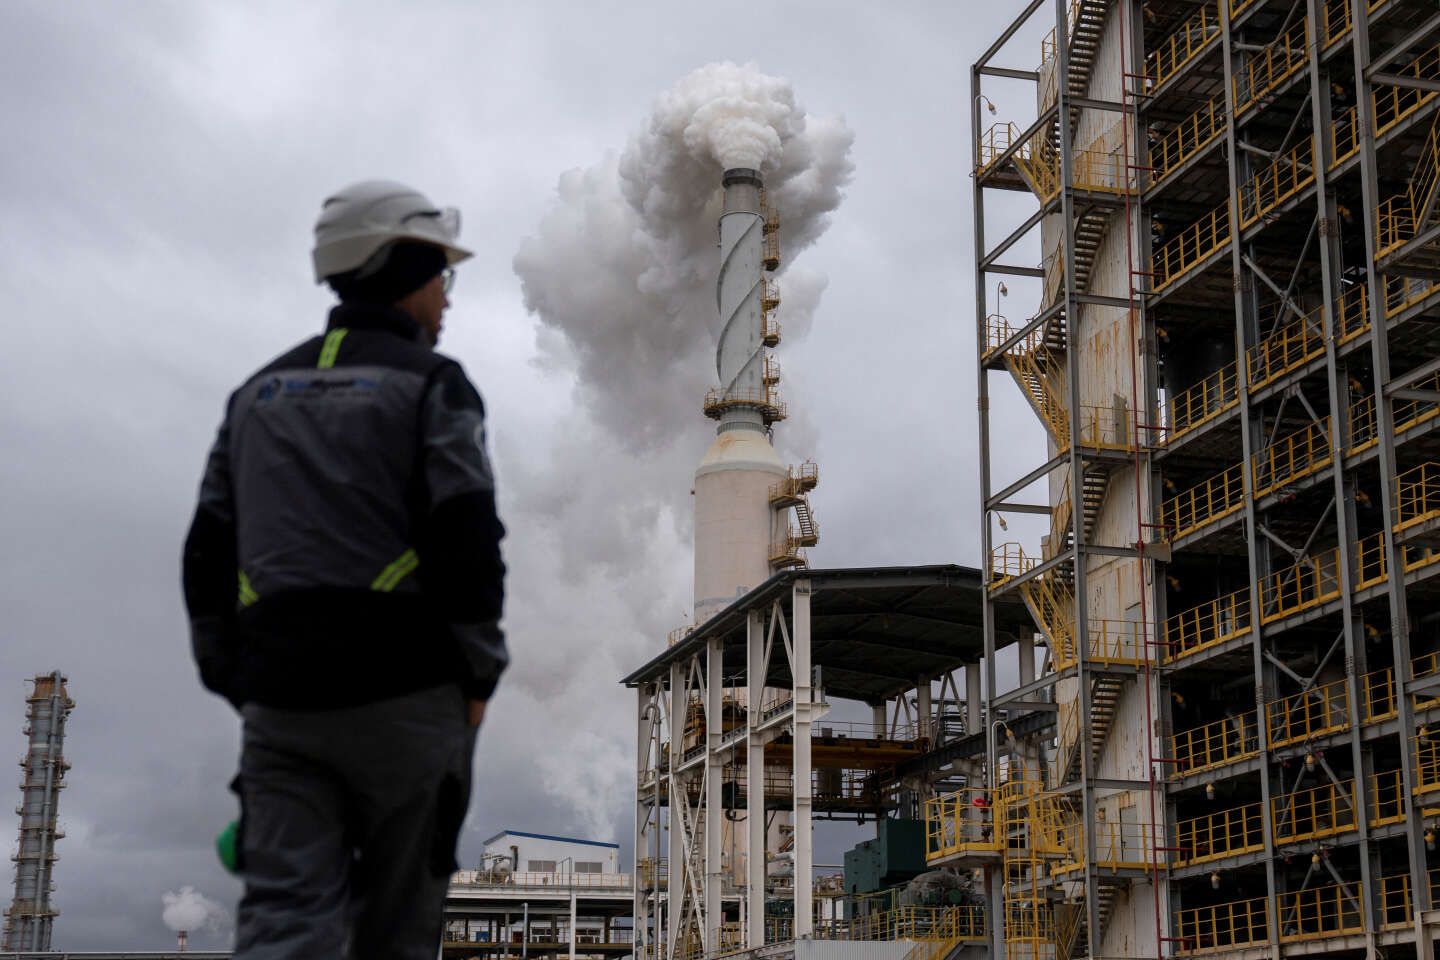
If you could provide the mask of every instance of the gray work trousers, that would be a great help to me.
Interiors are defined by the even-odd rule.
[[[439,951],[445,893],[455,862],[455,845],[468,802],[474,737],[458,686],[443,686],[359,707],[313,712],[245,705],[240,773],[234,786],[241,797],[240,872],[246,887],[239,908],[235,960],[434,960]]]

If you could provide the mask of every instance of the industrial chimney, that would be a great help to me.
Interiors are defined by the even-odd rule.
[[[184,929],[177,932],[177,952],[188,952],[188,933]]]
[[[67,695],[66,678],[58,671],[32,679],[33,689],[27,700],[27,731],[30,746],[22,763],[23,771],[18,852],[13,857],[16,864],[14,899],[6,912],[0,951],[50,951],[54,916],[58,914],[50,902],[56,841],[64,835],[57,827],[58,799],[68,765],[62,756],[65,722],[74,705]]]
[[[774,570],[805,563],[801,548],[817,541],[805,493],[814,486],[813,463],[797,472],[787,470],[770,443],[770,427],[786,415],[775,389],[779,379],[778,367],[765,350],[779,343],[779,326],[771,316],[779,302],[778,287],[764,275],[778,267],[777,217],[766,207],[759,170],[733,167],[723,173],[724,205],[719,225],[721,258],[716,296],[721,328],[715,356],[719,387],[708,392],[704,413],[718,422],[717,436],[696,471],[694,484],[695,550],[695,621],[698,625],[768,578]],[[784,514],[794,506],[800,527],[792,530]]]

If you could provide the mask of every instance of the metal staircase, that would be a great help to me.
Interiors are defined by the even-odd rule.
[[[1005,354],[1004,360],[1037,415],[1050,433],[1052,439],[1061,450],[1067,448],[1069,440],[1069,419],[1066,405],[1063,400],[1065,387],[1063,360],[1039,337],[1033,337]]]
[[[1120,696],[1130,677],[1122,674],[1095,673],[1091,685],[1091,712],[1087,720],[1092,732],[1092,763],[1098,763],[1105,743],[1114,724]],[[1066,751],[1064,761],[1056,765],[1057,774],[1053,786],[1057,787],[1079,779],[1081,771],[1083,736],[1077,724],[1075,731],[1076,735],[1066,743],[1062,734],[1061,748]]]
[[[1082,898],[1079,902],[1061,904],[1058,908],[1056,956],[1058,960],[1080,960],[1088,955],[1088,911]],[[1120,890],[1118,885],[1101,883],[1098,887],[1099,897],[1098,908],[1101,938],[1107,926]]]
[[[1395,251],[1440,222],[1440,164],[1440,114],[1437,114],[1404,192],[1391,198],[1380,206],[1377,218],[1377,230],[1381,254]],[[1428,243],[1402,253],[1397,259],[1403,263],[1402,273],[1416,273],[1430,277],[1440,266],[1440,245]]]

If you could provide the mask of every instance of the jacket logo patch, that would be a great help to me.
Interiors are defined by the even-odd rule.
[[[256,394],[257,401],[268,401],[279,397],[283,399],[312,399],[317,397],[350,396],[375,393],[380,388],[380,381],[368,377],[350,376],[342,378],[310,377],[284,378],[273,378],[260,387]]]

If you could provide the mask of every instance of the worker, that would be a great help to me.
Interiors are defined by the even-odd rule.
[[[472,255],[457,244],[459,216],[400,184],[372,180],[347,187],[325,201],[315,228],[314,274],[339,296],[324,333],[296,346],[252,375],[231,396],[202,479],[198,507],[184,547],[183,578],[194,654],[202,683],[240,709],[244,723],[239,772],[233,785],[242,805],[237,850],[245,891],[238,910],[236,960],[433,959],[439,951],[444,899],[469,795],[474,736],[508,657],[500,628],[504,571],[482,400],[457,362],[436,352],[454,266]]]

